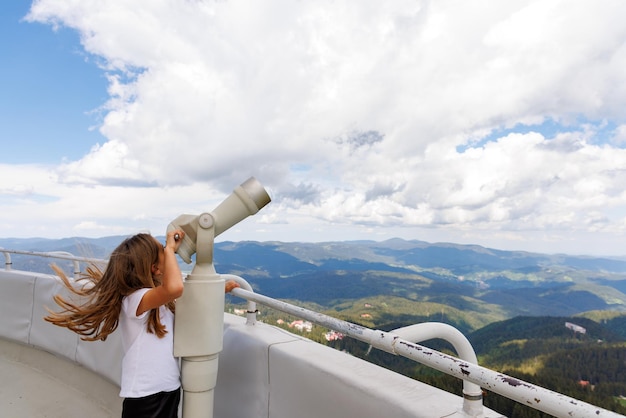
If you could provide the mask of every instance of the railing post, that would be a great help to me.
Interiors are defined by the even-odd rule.
[[[53,257],[60,255],[67,256],[73,263],[74,270],[73,272],[73,276],[75,280],[79,279],[80,277],[81,272],[80,267],[80,263],[77,259],[73,258],[73,254],[63,251],[54,251],[45,253]]]
[[[10,257],[10,252],[6,251],[3,251],[3,252],[5,259],[5,270],[11,270],[12,266],[11,255]]]
[[[470,342],[459,330],[448,324],[437,322],[424,322],[404,327],[390,331],[390,333],[397,335],[401,338],[417,343],[428,340],[437,338],[442,339],[450,343],[453,347],[457,355],[460,359],[474,364],[478,364],[477,356]],[[482,390],[480,386],[467,380],[462,380],[463,384],[463,409],[466,414],[471,417],[475,417],[482,416],[483,408],[483,403]]]
[[[230,274],[221,274],[221,275],[225,282],[232,280],[239,284],[241,288],[248,291],[253,292],[251,285],[244,279],[239,276]],[[249,300],[248,299],[248,303],[246,319],[247,319],[246,324],[249,325],[256,325],[256,316],[258,312],[256,302]]]

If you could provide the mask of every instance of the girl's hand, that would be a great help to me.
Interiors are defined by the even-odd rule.
[[[167,233],[166,242],[165,247],[170,248],[177,252],[180,246],[185,235],[184,231],[180,229],[176,229]]]
[[[227,293],[231,292],[234,288],[239,288],[240,286],[238,283],[232,280],[230,280],[225,283],[225,293]]]

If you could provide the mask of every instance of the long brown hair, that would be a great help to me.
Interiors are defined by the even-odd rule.
[[[82,302],[75,303],[59,295],[54,296],[55,302],[62,308],[61,312],[51,312],[44,319],[52,324],[70,329],[80,335],[83,340],[91,341],[100,340],[104,341],[118,327],[123,297],[129,295],[140,288],[152,288],[160,285],[160,278],[153,276],[153,266],[159,264],[159,255],[163,250],[162,245],[149,234],[142,233],[127,238],[113,251],[105,270],[94,264],[90,265],[80,279],[86,281],[82,286],[73,285],[63,271],[55,265],[51,266],[71,293],[80,297]],[[161,338],[168,332],[160,321],[158,309],[152,309],[149,313],[147,330]],[[166,306],[174,313],[174,302],[169,302]]]

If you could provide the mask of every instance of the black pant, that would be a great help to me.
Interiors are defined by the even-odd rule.
[[[141,398],[124,398],[123,403],[122,418],[177,418],[181,394],[180,395],[180,388],[171,392],[161,392]]]

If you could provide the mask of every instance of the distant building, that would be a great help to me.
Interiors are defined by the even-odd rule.
[[[300,331],[303,332],[311,332],[312,330],[312,323],[308,321],[298,320],[296,320],[289,324],[290,329],[291,328],[295,328]]]
[[[330,331],[324,334],[325,338],[327,341],[331,341],[342,340],[344,336],[343,334],[335,331]]]
[[[586,329],[583,327],[569,322],[565,322],[565,327],[577,333],[586,334]]]

